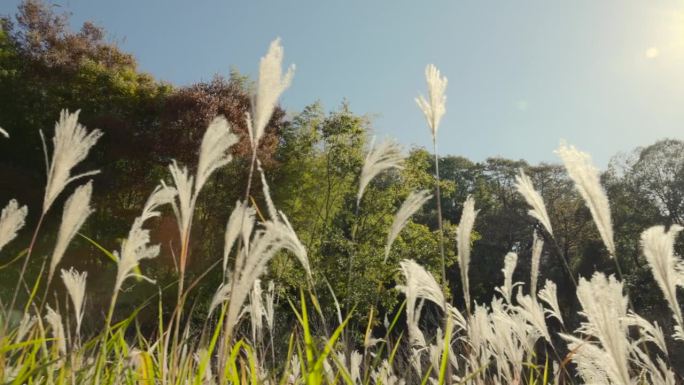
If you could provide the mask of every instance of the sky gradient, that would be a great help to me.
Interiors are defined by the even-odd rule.
[[[215,73],[227,75],[232,66],[253,77],[261,57],[274,37],[281,37],[285,52],[285,64],[296,64],[295,79],[280,101],[285,109],[293,113],[319,99],[328,110],[335,109],[346,98],[355,113],[370,115],[377,135],[395,137],[406,145],[430,146],[431,140],[422,115],[413,98],[426,91],[423,68],[432,62],[448,77],[447,110],[438,135],[441,154],[459,154],[478,161],[493,156],[549,162],[559,161],[553,152],[562,138],[593,155],[597,165],[604,167],[612,155],[667,137],[684,139],[684,3],[673,1],[501,1],[323,1],[317,0],[232,2],[224,0],[57,0],[58,10],[71,12],[74,27],[89,19],[104,27],[123,49],[134,54],[142,70],[179,86],[210,79]],[[20,0],[3,0],[0,5],[1,14],[13,13]]]

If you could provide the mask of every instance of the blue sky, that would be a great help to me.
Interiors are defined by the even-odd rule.
[[[395,137],[407,145],[429,146],[429,133],[413,98],[425,90],[423,71],[427,63],[433,63],[449,78],[447,111],[439,132],[440,153],[459,154],[478,161],[494,155],[534,162],[558,160],[553,153],[561,138],[592,154],[597,164],[604,167],[612,155],[665,137],[684,138],[684,3],[677,1],[578,0],[565,2],[549,1],[408,1],[312,0],[231,2],[224,0],[57,0],[61,10],[71,12],[74,26],[89,19],[104,27],[123,49],[136,55],[141,69],[180,86],[211,78],[216,73],[227,75],[232,65],[252,77],[271,40],[281,36],[285,51],[285,62],[297,64],[294,81],[281,100],[284,107],[293,113],[317,99],[328,109],[334,109],[346,98],[355,112],[370,115],[377,135]],[[2,0],[0,14],[13,13],[19,0]]]

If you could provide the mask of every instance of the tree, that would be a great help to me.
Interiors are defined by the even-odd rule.
[[[648,198],[657,205],[661,215],[666,218],[669,223],[684,224],[684,142],[679,140],[665,139],[644,148],[639,148],[634,151],[633,156],[621,167],[625,177],[636,190],[637,195],[641,195]]]

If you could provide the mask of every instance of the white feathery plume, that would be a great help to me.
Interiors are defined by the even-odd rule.
[[[557,288],[556,284],[552,281],[547,279],[544,288],[538,292],[538,299],[542,301],[547,304],[551,308],[545,310],[547,317],[551,317],[555,318],[559,321],[564,325],[564,323],[560,309],[557,297]]]
[[[427,271],[419,264],[413,260],[405,259],[400,262],[401,272],[405,279],[405,284],[396,287],[404,292],[407,298],[407,304],[415,304],[418,299],[425,299],[431,301],[442,309],[444,305],[444,296],[440,286],[436,281],[433,275]]]
[[[657,364],[652,361],[640,348],[636,347],[635,351],[640,355],[640,359],[637,363],[642,371],[642,375],[647,375],[648,379],[644,378],[643,382],[652,385],[676,385],[675,373],[670,369],[668,367],[664,360],[658,356],[656,360]]]
[[[421,360],[421,354],[425,348],[421,347],[415,347],[410,349],[410,356],[408,357],[408,361],[418,375],[423,375]],[[421,338],[425,338],[421,334],[423,333],[418,330]],[[423,340],[420,346],[426,345]],[[411,335],[411,330],[409,325],[409,335]]]
[[[270,192],[270,188],[266,180],[264,172],[261,165],[261,163],[257,158],[257,167],[260,174],[262,185],[262,190],[270,218],[273,220],[277,219],[278,212],[272,200]]]
[[[641,376],[643,376],[641,380],[642,383],[646,383],[652,385],[676,385],[675,373],[670,369],[661,357],[657,357],[655,362],[640,348],[636,345],[635,350],[635,354],[637,358],[636,362],[639,367]]]
[[[575,363],[578,374],[588,384],[607,384],[630,384],[633,382],[614,382],[613,378],[617,377],[619,379],[620,375],[613,375],[614,370],[612,366],[607,364],[610,359],[604,350],[597,346],[574,336],[565,334],[560,334],[568,343],[568,349],[573,352],[572,359],[573,363]]]
[[[469,195],[463,205],[463,209],[459,224],[456,231],[457,246],[459,267],[466,306],[468,313],[470,310],[469,275],[469,269],[471,246],[471,235],[476,217],[479,211],[475,209],[475,200]]]
[[[530,288],[530,292],[534,300],[536,300],[537,286],[541,256],[543,249],[544,241],[537,236],[536,232],[533,232],[533,240],[531,258],[531,267]]]
[[[159,253],[160,249],[159,245],[149,246],[150,239],[149,230],[143,228],[144,223],[149,219],[161,215],[157,210],[159,206],[172,203],[177,193],[175,189],[165,186],[157,186],[150,195],[144,206],[141,216],[135,218],[127,238],[122,243],[120,252],[114,251],[114,255],[117,260],[117,274],[114,291],[117,292],[121,287],[124,281],[129,278],[135,278],[147,280],[149,282],[155,282],[149,278],[142,275],[136,270],[141,260],[155,258]]]
[[[353,383],[356,384],[360,383],[361,377],[360,370],[363,358],[362,354],[355,350],[351,353],[350,360],[350,376]]]
[[[48,166],[47,181],[43,205],[43,213],[47,212],[56,198],[63,190],[66,185],[75,180],[82,177],[99,173],[99,170],[86,172],[75,176],[71,176],[71,169],[86,158],[91,148],[99,139],[102,135],[101,130],[95,129],[88,133],[85,127],[78,123],[79,109],[74,113],[70,113],[66,110],[61,110],[60,119],[55,125],[55,134],[53,138],[53,147],[52,159]],[[44,148],[46,148],[45,141],[41,130]]]
[[[510,252],[505,255],[504,260],[504,266],[501,271],[503,272],[504,276],[504,285],[495,289],[497,291],[502,295],[506,302],[506,303],[511,304],[511,299],[513,292],[514,287],[523,283],[518,282],[513,283],[513,274],[517,264],[518,255],[514,252]]]
[[[200,191],[212,173],[217,169],[227,164],[232,158],[229,153],[229,148],[237,142],[237,137],[231,133],[228,123],[224,117],[219,116],[210,123],[205,133],[201,147],[196,178],[188,172],[187,167],[178,165],[174,159],[169,166],[169,170],[172,177],[177,194],[177,198],[172,201],[173,210],[177,220],[181,244],[183,248],[187,248],[189,239],[195,205]],[[181,277],[184,277],[187,257],[187,250],[183,249],[180,255],[179,265]],[[166,186],[162,180],[162,186]]]
[[[454,327],[455,326],[459,328],[454,328],[454,331],[463,330],[467,330],[467,321],[463,315],[458,309],[447,303],[447,312],[454,323]]]
[[[48,279],[48,283],[52,278],[56,268],[63,256],[66,250],[68,245],[89,216],[94,210],[90,207],[90,203],[92,192],[92,180],[84,185],[78,187],[68,199],[65,204],[62,218],[55,247],[51,258]]]
[[[230,147],[238,142],[238,137],[232,133],[229,124],[224,116],[216,116],[209,125],[203,137],[200,152],[195,189],[196,192],[200,191],[211,174],[217,169],[227,164],[231,161],[232,157],[229,151]]]
[[[224,241],[223,272],[227,272],[228,266],[228,258],[238,237],[242,236],[242,242],[244,247],[248,250],[249,241],[255,222],[256,209],[252,207],[248,206],[246,202],[237,201],[235,207],[232,211],[226,226]],[[241,266],[236,265],[236,269],[239,270]]]
[[[18,202],[13,198],[5,207],[0,214],[0,250],[17,236],[17,232],[24,226],[26,217],[28,213],[28,209],[26,205],[19,207]]]
[[[323,373],[327,382],[331,384],[335,382],[335,375],[334,370],[328,359],[323,360]],[[338,359],[342,365],[346,366],[346,357],[340,351],[336,354]]]
[[[435,342],[431,344],[427,347],[428,356],[431,367],[433,372],[435,376],[439,376],[441,358],[443,341],[442,331],[441,328],[437,328],[435,339]]]
[[[436,136],[441,119],[446,110],[446,97],[445,92],[448,81],[446,77],[442,77],[439,71],[434,65],[430,64],[425,68],[425,73],[428,89],[428,98],[427,100],[421,95],[415,99],[417,104],[424,114],[431,132],[433,142],[436,141]]]
[[[486,307],[475,304],[475,307],[468,321],[467,335],[466,342],[472,349],[472,353],[468,355],[469,366],[473,372],[478,368],[488,366],[490,359],[494,353],[490,346],[490,342],[493,338],[494,333],[492,324]],[[484,374],[480,373],[477,377],[480,381],[474,383],[483,383],[483,378]]]
[[[270,44],[267,54],[261,58],[259,69],[259,76],[257,84],[257,90],[253,107],[253,137],[250,137],[254,150],[258,145],[260,140],[275,108],[277,102],[280,96],[290,85],[294,74],[294,65],[291,66],[283,76],[281,67],[284,53],[279,37]]]
[[[255,345],[259,339],[261,340],[263,325],[264,306],[262,300],[261,280],[257,278],[254,282],[251,290],[249,294],[249,310],[251,322],[252,334],[252,340]]]
[[[256,209],[255,207],[247,207],[247,202],[245,202],[245,207],[243,210],[243,222],[240,231],[243,247],[246,253],[249,249],[249,240],[252,234],[255,225]]]
[[[233,285],[226,317],[226,327],[229,335],[239,319],[239,314],[253,284],[265,271],[268,263],[279,250],[284,249],[290,250],[296,256],[307,272],[310,278],[310,271],[306,251],[293,230],[282,211],[279,216],[282,220],[264,222],[264,229],[256,232],[252,239],[251,245],[248,252],[239,254],[235,265],[242,267],[235,270],[235,281]]]
[[[652,323],[635,313],[630,311],[624,320],[631,326],[637,326],[640,330],[639,339],[631,342],[634,349],[644,342],[650,342],[656,345],[663,353],[667,354],[666,339],[662,329],[657,322]]]
[[[160,216],[160,212],[156,211],[160,206],[172,203],[178,192],[172,187],[161,185],[157,185],[148,198],[143,208],[140,218],[143,223],[152,218]]]
[[[374,370],[371,374],[372,379],[374,384],[393,385],[405,385],[405,380],[398,378],[394,373],[392,365],[390,365],[387,359],[383,359],[379,367]]]
[[[275,286],[274,281],[269,281],[268,287],[265,295],[264,316],[271,335],[273,334],[274,323],[275,319],[274,303],[275,297]]]
[[[427,190],[416,191],[411,192],[395,215],[387,240],[385,251],[385,256],[384,261],[387,261],[391,247],[393,243],[407,223],[411,216],[421,208],[431,197],[431,192]]]
[[[439,376],[440,368],[440,363],[442,356],[444,345],[444,341],[445,336],[440,327],[437,327],[436,333],[433,344],[431,344],[427,347],[428,355],[432,368],[434,372],[435,376]],[[449,365],[453,366],[456,370],[459,367],[458,356],[454,353],[452,348],[449,345],[448,357]]]
[[[664,360],[659,357],[658,356],[657,360],[660,371],[651,371],[651,373],[659,373],[658,377],[654,377],[652,374],[651,380],[654,385],[676,385],[675,373],[667,367],[667,365]]]
[[[326,278],[325,282],[328,288],[334,303],[336,311],[337,318],[340,325],[343,323],[342,313],[340,305],[338,300],[332,287],[327,279]],[[386,322],[387,326],[385,327],[388,328],[390,323]],[[386,316],[385,319],[386,321]]]
[[[532,326],[536,332],[538,334],[551,344],[552,342],[545,320],[545,309],[532,297],[528,295],[522,295],[521,290],[518,290],[516,300],[518,305],[513,307],[514,311]]]
[[[17,328],[16,334],[14,338],[14,342],[17,343],[23,342],[24,337],[25,337],[31,328],[37,320],[37,316],[33,316],[28,313],[24,313],[20,322]]]
[[[1,127],[0,128],[0,135],[4,136],[5,138],[9,139],[10,137],[9,133]]]
[[[286,215],[281,211],[278,212],[278,220],[264,222],[265,229],[270,229],[279,236],[280,247],[293,253],[304,269],[308,277],[311,277],[311,270],[307,251],[304,245],[299,238],[289,221]]]
[[[392,168],[399,169],[403,169],[403,164],[405,156],[402,152],[402,147],[397,143],[391,140],[385,140],[376,146],[375,142],[375,138],[373,138],[362,168],[359,181],[359,189],[357,195],[357,206],[359,205],[362,197],[369,183],[378,175],[384,171]]]
[[[231,285],[228,281],[228,283],[222,283],[218,288],[213,297],[209,308],[209,312],[212,313],[215,309],[218,306],[229,299],[231,290]]]
[[[583,310],[579,313],[587,319],[580,327],[577,332],[596,339],[598,343],[563,335],[565,339],[569,341],[569,349],[576,352],[572,359],[577,364],[578,372],[586,381],[591,382],[598,378],[605,377],[615,384],[632,384],[629,372],[629,359],[631,346],[627,337],[628,323],[623,321],[627,315],[628,299],[623,294],[623,285],[612,276],[608,278],[602,273],[595,272],[590,281],[581,278],[577,290],[577,296]]]
[[[206,348],[199,348],[196,353],[193,353],[193,358],[198,368],[202,365],[203,361],[207,363],[211,361],[211,357],[209,353]],[[213,376],[211,365],[206,364],[205,367],[204,372],[202,376],[203,379],[202,384],[213,384],[214,374]]]
[[[423,335],[418,327],[418,323],[423,300],[429,300],[444,310],[445,299],[441,288],[437,283],[434,277],[419,264],[412,260],[405,259],[400,262],[401,271],[405,279],[404,285],[399,285],[396,287],[406,295],[406,309],[407,321],[411,346],[425,347],[425,340]],[[419,299],[422,302],[418,303]]]
[[[66,355],[66,337],[65,332],[63,326],[62,319],[60,315],[47,304],[47,313],[45,318],[52,330],[52,334],[54,339],[55,339],[58,350],[62,355]]]
[[[491,304],[492,308],[491,318],[493,334],[493,338],[489,340],[497,362],[502,363],[497,368],[499,379],[504,379],[503,383],[518,383],[523,365],[525,353],[531,350],[531,343],[527,340],[528,330],[528,326],[525,321],[516,315],[507,312],[501,299],[494,299]]]
[[[293,384],[298,384],[301,376],[301,369],[302,369],[299,358],[297,354],[298,353],[294,353],[291,358],[289,367],[291,368],[291,373],[288,380],[289,380],[288,383]]]
[[[172,177],[177,194],[176,195],[178,199],[173,199],[172,204],[173,210],[176,217],[181,237],[185,235],[189,230],[191,224],[195,198],[193,192],[193,176],[189,174],[187,167],[180,167],[174,159],[169,166],[169,170]],[[182,238],[180,242],[185,242]],[[167,186],[163,184],[165,188]]]
[[[87,272],[80,273],[71,267],[69,270],[61,269],[61,277],[74,307],[74,311],[76,315],[76,335],[79,335],[81,325],[84,313],[83,303],[85,295]]]
[[[491,329],[491,324],[487,308],[483,306],[476,304],[474,309],[468,321],[468,330],[467,328],[468,337],[466,340],[471,347],[476,350],[481,350],[485,349],[490,339],[493,332]]]
[[[653,274],[654,278],[661,290],[669,306],[672,311],[677,324],[675,328],[675,338],[684,340],[684,321],[676,293],[677,286],[684,287],[684,261],[677,257],[674,250],[674,245],[677,235],[684,229],[682,226],[674,224],[666,232],[664,226],[654,226],[644,231],[641,235],[641,245],[643,253]]]
[[[250,112],[245,112],[245,119],[247,128],[247,132],[249,140],[253,150],[255,149],[254,144],[254,138],[253,121]],[[252,108],[254,107],[252,104]]]
[[[532,208],[527,212],[530,216],[538,220],[545,228],[549,234],[553,236],[553,232],[550,220],[541,194],[535,190],[534,186],[530,178],[526,175],[521,168],[520,174],[515,177],[516,182],[515,186],[517,190],[523,197],[527,203]]]
[[[573,146],[568,146],[564,143],[561,143],[560,147],[555,151],[561,158],[570,177],[575,184],[576,188],[584,200],[591,213],[600,235],[609,253],[611,258],[615,257],[616,251],[613,236],[613,231],[610,207],[607,195],[600,182],[599,171],[592,163],[590,155],[584,152],[578,150]]]
[[[373,335],[369,333],[364,339],[363,345],[365,349],[371,348],[375,346],[379,343],[381,342],[385,342],[385,339],[381,338],[376,338],[372,336]]]

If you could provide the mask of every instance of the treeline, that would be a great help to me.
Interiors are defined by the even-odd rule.
[[[67,251],[68,264],[89,273],[89,282],[113,280],[115,266],[94,243],[108,250],[116,249],[150,192],[167,175],[166,168],[171,159],[193,166],[202,136],[211,119],[222,113],[242,140],[233,148],[235,160],[214,175],[198,201],[192,247],[187,273],[190,278],[208,274],[196,291],[193,316],[201,322],[221,274],[214,266],[223,257],[221,232],[246,183],[250,151],[244,116],[249,111],[252,81],[238,73],[185,87],[174,87],[138,70],[135,59],[107,39],[103,29],[87,22],[76,33],[68,27],[68,19],[40,1],[25,1],[14,15],[3,18],[0,33],[0,124],[12,137],[0,142],[0,206],[13,197],[32,208],[40,208],[46,171],[39,129],[49,138],[60,109],[81,110],[79,121],[89,128],[100,128],[105,134],[81,168],[101,170],[94,180],[93,206],[97,209],[80,232],[87,237],[77,237]],[[325,314],[335,314],[334,293],[340,303],[356,304],[359,309],[370,309],[373,304],[387,311],[397,305],[397,294],[392,292],[398,273],[394,268],[401,259],[412,258],[441,277],[435,199],[430,200],[401,233],[384,264],[385,240],[395,212],[410,191],[434,188],[434,156],[424,149],[413,147],[403,169],[389,172],[374,180],[356,209],[358,178],[372,130],[369,120],[352,112],[345,104],[330,113],[316,102],[289,119],[279,108],[269,123],[258,153],[277,207],[285,212],[309,253],[316,295]],[[474,244],[470,273],[472,297],[478,302],[488,301],[502,279],[503,256],[513,250],[521,256],[515,280],[525,281],[529,274],[532,237],[536,224],[527,214],[528,207],[513,185],[521,169],[530,176],[546,201],[555,237],[546,241],[540,270],[559,285],[559,296],[569,320],[576,319],[574,287],[564,266],[565,262],[576,276],[590,276],[593,271],[616,272],[585,206],[562,167],[554,164],[529,165],[525,161],[493,158],[478,163],[459,156],[440,157],[442,207],[445,230],[448,288],[456,304],[462,303],[456,252],[455,230],[465,199],[472,194],[480,210],[472,237]],[[664,140],[613,159],[603,176],[611,204],[620,266],[632,300],[640,313],[667,323],[672,319],[639,249],[639,233],[655,224],[684,224],[684,142]],[[168,212],[157,220],[153,238],[162,245],[162,256],[141,266],[159,280],[162,288],[172,286],[176,276],[173,256],[179,244],[172,213]],[[275,280],[280,296],[295,295],[308,279],[292,259],[284,256],[272,260],[266,280]],[[49,254],[60,218],[56,209],[37,245],[36,256]],[[134,306],[157,293],[156,287],[140,284],[119,301]],[[89,285],[90,307],[100,312],[99,290],[107,300],[111,282]],[[22,251],[13,247],[0,254],[3,276],[10,276],[19,263],[8,263]],[[258,177],[252,198],[259,210],[266,210]],[[29,211],[27,228],[34,226],[40,212]],[[365,325],[369,312],[359,311],[356,325]],[[37,274],[43,261],[36,257],[30,270]],[[1,284],[13,288],[16,282],[3,279]],[[353,253],[354,264],[348,277],[348,262]],[[278,306],[289,306],[285,299]]]

